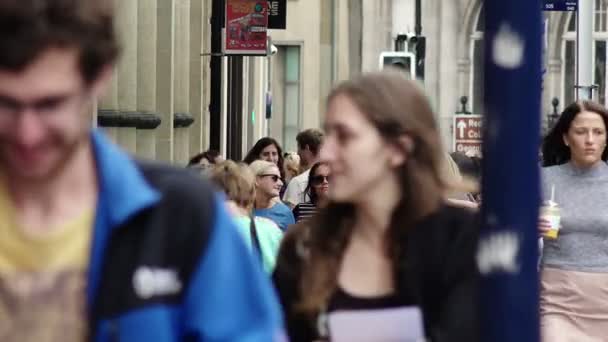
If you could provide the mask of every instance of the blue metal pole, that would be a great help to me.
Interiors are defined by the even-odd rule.
[[[537,267],[538,249],[538,235],[537,231],[539,192],[538,149],[540,129],[542,73],[541,53],[542,43],[541,0],[511,0],[505,1],[491,0],[485,2],[485,107],[483,163],[483,202],[482,207],[483,225],[477,258],[481,274],[480,290],[481,300],[481,341],[494,342],[539,342],[538,281]]]

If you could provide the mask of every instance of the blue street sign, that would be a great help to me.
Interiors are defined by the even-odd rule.
[[[545,11],[578,11],[578,0],[542,0],[542,9]]]
[[[539,292],[537,266],[538,254],[538,207],[540,200],[539,167],[537,162],[539,143],[542,75],[542,21],[540,0],[510,0],[506,1],[485,1],[486,28],[484,41],[485,47],[485,105],[482,184],[482,227],[477,254],[477,259],[480,275],[480,313],[481,341],[504,342],[536,342],[540,341],[539,322]]]

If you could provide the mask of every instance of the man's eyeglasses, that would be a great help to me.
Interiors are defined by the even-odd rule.
[[[279,181],[280,180],[282,180],[280,176],[279,175],[271,174],[262,174],[264,175],[260,175],[260,177],[271,177],[271,178],[275,183]]]
[[[18,114],[24,112],[22,111],[30,110],[40,115],[45,116],[66,110],[68,106],[80,105],[83,99],[81,94],[68,94],[64,95],[51,96],[34,101],[30,103],[26,103],[10,97],[0,95],[0,115],[1,119],[8,119],[13,118]]]
[[[313,176],[311,179],[312,185],[313,185],[317,186],[323,184],[326,180],[329,184],[331,180],[331,176],[327,176],[319,175],[317,176]]]

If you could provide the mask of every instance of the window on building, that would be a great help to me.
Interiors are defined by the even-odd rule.
[[[575,96],[574,89],[576,82],[576,69],[575,65],[576,61],[576,46],[574,40],[568,40],[565,42],[564,53],[564,58],[565,62],[564,67],[564,86],[563,103],[568,104],[574,102]]]
[[[593,80],[594,84],[598,85],[598,89],[594,93],[594,99],[604,105],[606,105],[606,99],[607,91],[606,87],[607,81],[606,66],[608,33],[607,16],[608,0],[594,0],[594,6],[593,26],[594,30],[593,37]],[[567,105],[575,101],[576,69],[577,56],[576,49],[576,15],[570,12],[568,22],[567,29],[563,36],[564,43],[563,45],[562,58],[564,62],[563,75],[563,104]]]
[[[268,124],[268,134],[282,144],[283,150],[288,151],[297,151],[297,144],[295,138],[297,134],[301,129],[302,116],[301,112],[302,102],[301,46],[297,45],[277,45],[277,53],[271,59],[271,64],[269,74],[269,79],[271,79],[272,101],[272,116]]]
[[[606,30],[606,5],[605,0],[595,0],[594,30],[597,32],[605,32]]]
[[[604,105],[608,105],[606,99],[608,94],[607,81],[608,27],[608,0],[594,0],[593,32],[593,83],[598,86],[594,93],[594,100]],[[469,97],[473,113],[483,113],[483,96],[484,92],[483,85],[484,54],[483,47],[483,42],[485,23],[485,15],[482,7],[479,12],[471,37],[471,49],[470,53],[471,65],[471,85]],[[570,13],[566,27],[566,31],[563,35],[562,61],[564,66],[562,70],[562,104],[567,105],[575,101],[575,95],[577,54],[576,47],[576,32],[577,26],[575,13]]]
[[[484,44],[483,39],[485,27],[485,15],[482,7],[479,12],[475,26],[475,29],[471,37],[471,63],[472,67],[471,74],[471,87],[469,96],[472,112],[476,114],[483,114],[484,81]]]
[[[284,105],[283,128],[283,146],[286,151],[297,151],[296,136],[300,129],[300,118],[301,98],[300,100],[301,89],[300,46],[285,46],[285,60],[284,64],[285,68],[284,73],[285,77],[284,82]]]

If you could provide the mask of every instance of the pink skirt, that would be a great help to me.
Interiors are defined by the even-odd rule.
[[[568,271],[544,267],[541,274],[540,293],[540,304],[541,334],[543,342],[595,342],[608,341],[608,273],[599,273]]]

